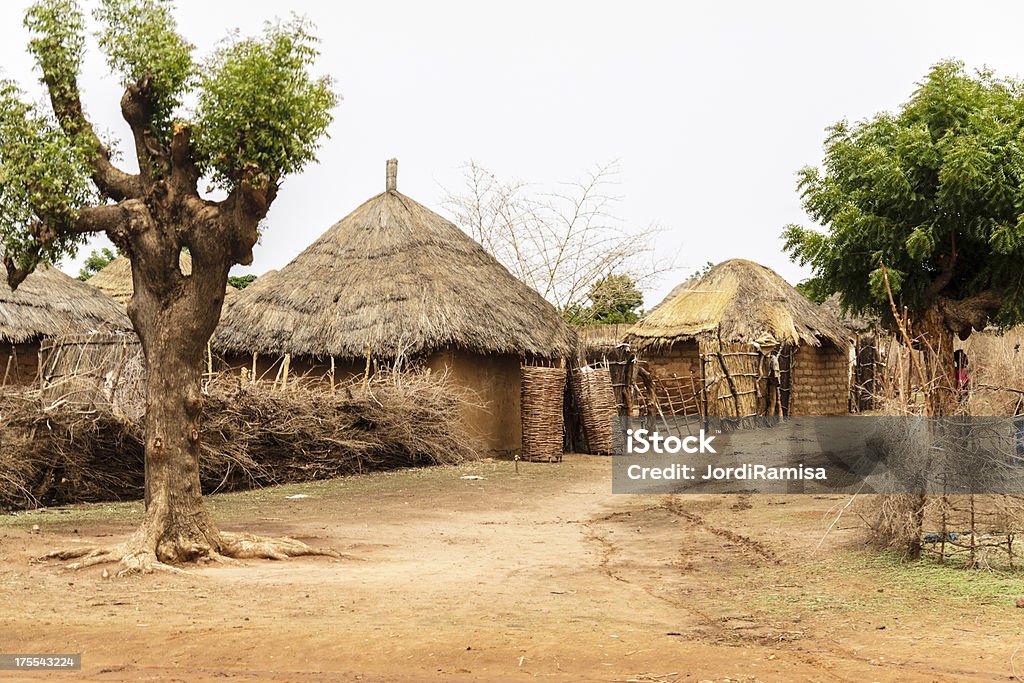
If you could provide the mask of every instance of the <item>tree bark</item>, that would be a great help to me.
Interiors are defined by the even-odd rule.
[[[196,349],[198,339],[182,339],[173,316],[169,316],[166,327],[149,333],[143,346],[147,368],[145,435],[146,489],[146,514],[143,528],[150,534],[147,545],[151,545],[158,560],[167,563],[177,563],[195,560],[218,550],[218,533],[203,503],[200,479],[201,362],[203,353]]]
[[[926,412],[930,416],[947,416],[956,413],[958,402],[958,392],[954,368],[954,335],[945,317],[936,307],[926,311],[922,317],[918,329],[924,361],[924,377],[927,384],[924,388]]]

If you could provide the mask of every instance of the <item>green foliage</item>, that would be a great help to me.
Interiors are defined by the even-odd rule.
[[[311,161],[332,118],[331,111],[338,99],[328,78],[315,78],[308,73],[319,52],[308,25],[299,20],[267,26],[259,39],[234,38],[219,47],[199,72],[192,58],[192,46],[179,35],[170,0],[97,0],[94,15],[98,25],[97,39],[110,67],[126,85],[143,87],[150,104],[148,129],[165,142],[170,136],[184,96],[201,85],[193,129],[194,163],[218,185],[231,190],[247,178],[257,183],[262,179],[277,182]],[[40,261],[57,261],[73,254],[84,239],[71,230],[81,208],[101,202],[91,179],[99,150],[80,109],[77,80],[84,57],[86,24],[83,11],[75,0],[37,0],[26,12],[24,22],[31,34],[29,49],[40,68],[57,112],[39,110],[12,82],[0,81],[0,249],[16,269],[28,272]]]
[[[256,275],[248,274],[250,275],[236,276],[228,276],[228,284],[236,289],[241,290],[245,289],[249,285],[253,283],[257,279]]]
[[[193,76],[192,46],[178,34],[176,22],[171,12],[172,4],[167,0],[102,0],[93,14],[103,27],[97,34],[100,47],[105,54],[111,70],[119,75],[125,85],[139,83],[148,78],[152,105],[151,126],[158,137],[166,141],[170,138],[172,118]]]
[[[19,268],[30,271],[40,261],[56,262],[66,255],[73,255],[84,238],[63,230],[73,223],[82,207],[96,203],[98,199],[89,179],[87,153],[64,134],[53,119],[41,113],[33,106],[24,103],[25,97],[17,87],[8,81],[0,81],[0,247]],[[39,243],[31,233],[44,217],[48,228],[56,232],[56,238],[44,244]]]
[[[338,100],[329,77],[314,78],[308,71],[318,54],[317,41],[304,21],[295,18],[289,23],[267,24],[262,38],[234,39],[218,48],[201,71],[196,142],[205,159],[205,167],[217,185],[229,189],[241,182],[247,172],[255,172],[275,181],[287,174],[295,172],[314,159],[320,142],[332,120],[331,110]]]
[[[85,260],[77,279],[83,281],[87,280],[105,267],[117,257],[117,253],[111,249],[105,247],[99,250],[93,250]]]
[[[639,321],[639,311],[643,304],[643,296],[633,279],[626,275],[609,274],[592,285],[586,298],[591,302],[589,306],[570,306],[563,314],[566,320],[577,325],[598,324],[631,324]]]
[[[822,304],[831,294],[822,284],[820,280],[812,277],[804,280],[797,284],[795,287],[804,297],[816,304]]]
[[[60,96],[66,96],[70,94],[79,72],[85,47],[84,30],[84,16],[77,2],[73,0],[40,0],[29,7],[23,21],[32,36],[29,45],[29,50],[42,70],[44,82]]]
[[[868,311],[888,315],[890,309],[882,266],[886,267],[889,287],[899,303],[919,312],[933,305],[936,296],[961,299],[985,292],[996,292],[1004,301],[998,317],[1003,324],[1024,321],[1024,282],[1020,265],[1024,256],[1024,90],[1018,81],[997,78],[989,71],[968,73],[961,62],[936,64],[897,113],[883,113],[853,125],[843,121],[828,129],[823,168],[806,167],[799,174],[799,188],[807,215],[825,228],[825,233],[791,225],[784,230],[785,248],[796,261],[812,267],[815,297],[841,291],[844,303],[857,313]],[[938,278],[948,264],[953,264],[948,284]]]

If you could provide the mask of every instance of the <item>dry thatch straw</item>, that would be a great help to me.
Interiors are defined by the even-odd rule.
[[[402,353],[416,356],[449,346],[476,352],[553,358],[570,356],[576,337],[551,304],[520,281],[457,226],[395,190],[391,172],[387,191],[369,200],[332,227],[279,272],[262,276],[227,308],[213,343],[220,351],[318,357],[363,358],[369,346],[377,357],[393,358]]]
[[[106,266],[88,280],[89,284],[99,289],[122,306],[126,306],[134,292],[131,262],[126,256],[118,256]],[[180,255],[179,268],[183,275],[189,276],[192,271],[192,260],[189,254],[183,251]],[[229,285],[225,291],[225,305],[237,296],[238,291]]]
[[[797,290],[771,269],[747,260],[735,259],[717,264],[698,280],[687,282],[685,287],[679,287],[628,332],[626,338],[638,349],[658,348],[707,335],[714,336],[727,343],[750,343],[769,335],[781,344],[805,344],[819,347],[825,339],[841,349],[848,345],[848,334],[839,321],[808,300]]]
[[[474,457],[478,449],[461,420],[462,392],[443,377],[414,372],[398,376],[379,373],[366,386],[343,387],[335,397],[309,387],[293,386],[287,393],[223,378],[210,385],[204,408],[201,475],[204,493],[328,478],[351,473],[433,464],[452,464]],[[38,390],[19,388],[0,393],[0,420],[6,425],[0,432],[0,510],[51,504],[140,498],[144,479],[142,426],[115,414],[108,405],[81,406],[69,401],[42,401]]]
[[[131,328],[131,324],[122,308],[96,288],[72,278],[50,265],[42,264],[13,292],[4,279],[0,284],[0,341],[18,344],[37,340],[43,337],[71,333],[109,332]]]

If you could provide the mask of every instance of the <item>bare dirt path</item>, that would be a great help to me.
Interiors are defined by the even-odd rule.
[[[1014,608],[1015,595],[1024,595],[1024,581],[937,568],[899,566],[864,550],[852,518],[844,518],[818,550],[819,539],[847,498],[800,496],[612,496],[609,459],[573,456],[560,465],[523,464],[518,475],[508,461],[381,474],[214,497],[215,514],[224,528],[294,536],[336,548],[348,556],[198,568],[190,575],[103,579],[101,567],[73,573],[31,559],[55,547],[111,540],[130,531],[141,512],[139,504],[93,505],[0,517],[0,652],[83,652],[83,672],[49,675],[53,680],[118,681],[526,680],[531,678],[606,681],[1008,681],[1024,675],[1024,610]],[[4,675],[5,680],[43,680],[47,673]]]

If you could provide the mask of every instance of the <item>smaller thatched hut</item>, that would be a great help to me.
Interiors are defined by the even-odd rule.
[[[668,414],[693,414],[741,419],[782,415],[833,415],[847,412],[849,377],[849,339],[839,321],[811,302],[774,271],[751,261],[736,259],[715,265],[703,277],[686,282],[628,331],[626,338],[658,384],[660,410]]]
[[[88,283],[98,289],[121,305],[126,307],[134,292],[131,262],[126,256],[118,256],[106,266],[89,279]],[[182,250],[179,261],[179,267],[183,275],[190,276],[192,269],[192,260],[190,255]],[[225,305],[237,295],[237,290],[229,285],[225,290]]]
[[[100,332],[106,333],[131,329],[131,323],[120,306],[94,287],[70,277],[52,266],[42,264],[15,290],[11,291],[4,278],[0,284],[0,384],[15,383],[27,384],[35,381],[38,371],[40,342],[45,337]]]

